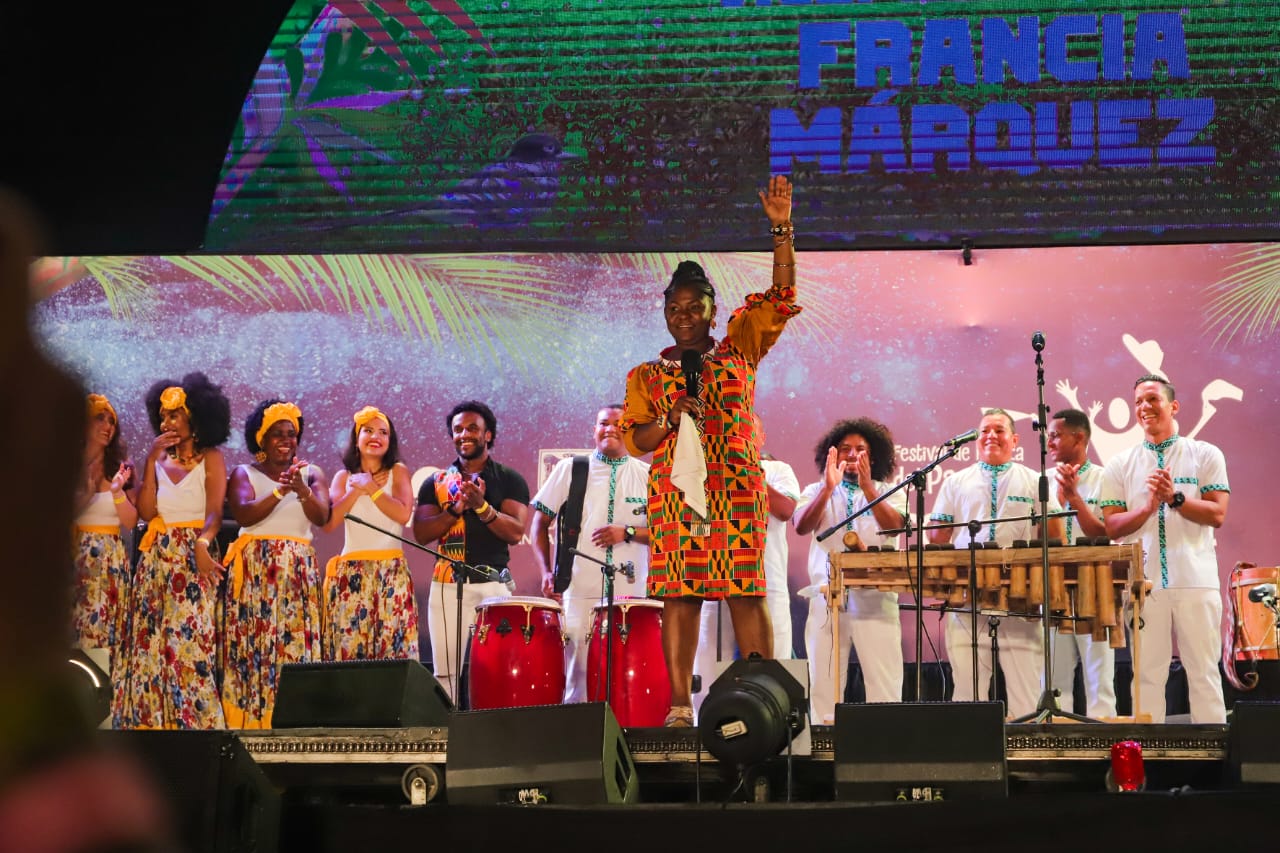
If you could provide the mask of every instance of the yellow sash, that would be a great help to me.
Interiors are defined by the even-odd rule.
[[[112,535],[119,536],[121,532],[118,524],[116,525],[74,525],[74,532],[77,534],[85,534]]]
[[[279,540],[295,542],[307,545],[311,544],[308,540],[298,537],[255,534],[241,534],[229,547],[225,555],[224,564],[231,572],[233,600],[238,601],[242,587],[245,570],[244,557],[244,551],[254,540]],[[243,726],[228,726],[234,728],[243,728]]]
[[[405,557],[401,549],[381,549],[352,552],[335,556],[326,563],[325,578],[326,582],[332,578],[336,571],[338,565],[343,562],[350,562],[386,560]]]
[[[230,730],[255,730],[270,729],[273,712],[273,708],[269,708],[263,711],[262,719],[250,719],[243,710],[224,700],[222,704],[225,720],[226,728]]]
[[[163,519],[161,515],[157,514],[150,521],[139,545],[140,551],[144,552],[149,551],[154,544],[157,537],[167,532],[170,528]],[[172,528],[193,528],[199,530],[203,529],[204,521],[187,521],[174,523]]]

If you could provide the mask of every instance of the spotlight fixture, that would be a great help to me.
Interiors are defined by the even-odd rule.
[[[743,767],[758,763],[783,751],[804,729],[808,710],[804,687],[777,661],[764,659],[753,653],[748,659],[735,661],[712,683],[700,710],[698,727],[703,745],[718,761]]]

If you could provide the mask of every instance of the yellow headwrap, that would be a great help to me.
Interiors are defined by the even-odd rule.
[[[354,414],[353,419],[357,430],[362,428],[372,420],[376,418],[382,418],[390,427],[390,419],[374,406],[366,406]]]
[[[289,421],[298,431],[301,417],[300,409],[294,404],[290,402],[277,402],[267,407],[264,412],[262,422],[255,436],[255,440],[260,447],[265,436],[271,426],[281,421]]]
[[[91,393],[87,395],[87,415],[90,420],[94,419],[99,414],[104,411],[108,412],[113,423],[118,423],[118,417],[113,407],[105,396]]]
[[[170,386],[164,390],[160,396],[161,412],[181,409],[185,411],[190,415],[190,411],[186,405],[187,396],[185,390],[180,386]]]

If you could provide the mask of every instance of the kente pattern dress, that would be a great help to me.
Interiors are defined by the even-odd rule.
[[[180,482],[175,484],[157,462],[157,512],[140,544],[141,553],[134,579],[126,641],[121,653],[127,667],[118,689],[116,726],[123,728],[208,729],[225,727],[217,684],[218,632],[221,610],[216,585],[207,585],[197,574],[194,551],[205,517],[205,464],[202,459]]]
[[[229,584],[225,631],[225,662],[222,687],[223,712],[228,728],[270,728],[280,668],[287,664],[321,661],[321,573],[312,544],[313,528],[296,494],[289,490],[264,520],[243,529],[227,553]],[[270,494],[279,484],[252,466],[243,466],[256,496]]]
[[[774,344],[788,320],[802,309],[794,304],[795,288],[776,284],[764,294],[751,294],[729,320],[726,336],[703,355],[701,377],[705,414],[700,427],[706,466],[707,519],[697,518],[670,477],[678,430],[671,431],[653,453],[648,492],[648,510],[651,551],[647,593],[654,598],[685,597],[718,598],[765,595],[763,558],[767,517],[767,495],[754,436],[753,408],[757,365]],[[628,375],[622,428],[624,440],[633,455],[643,455],[632,439],[635,425],[659,420],[685,392],[679,347],[665,349],[658,359],[636,366]]]

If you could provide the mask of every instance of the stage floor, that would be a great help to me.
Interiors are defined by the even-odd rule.
[[[1104,792],[1112,744],[1129,739],[1141,743],[1149,791],[1192,790],[1224,790],[1230,787],[1227,771],[1228,726],[1054,723],[1005,725],[1009,797],[1040,794]],[[448,803],[448,728],[302,729],[242,732],[237,736],[270,780],[284,791],[358,803],[407,804],[411,799],[405,774],[425,776],[429,790],[419,789],[418,799],[433,803]],[[722,765],[700,746],[696,729],[624,729],[625,741],[635,763],[641,803],[822,803],[836,800],[834,727],[816,726],[806,733],[809,755],[778,755],[740,776],[736,768]],[[947,732],[931,733],[940,751],[945,749]]]

